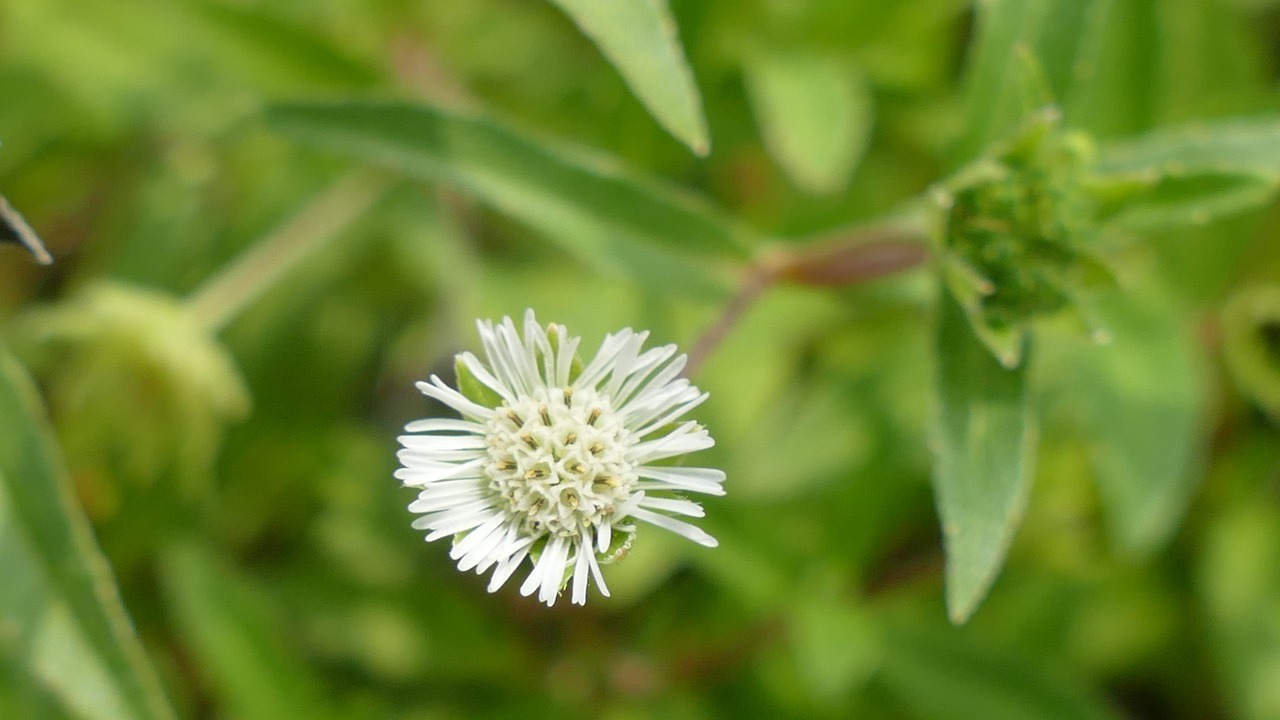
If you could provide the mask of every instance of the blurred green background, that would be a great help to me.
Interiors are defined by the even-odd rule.
[[[0,248],[0,300],[5,374],[0,403],[0,718],[773,718],[1280,718],[1280,243],[1280,3],[1259,0],[670,0],[676,34],[654,83],[627,75],[653,48],[615,50],[608,37],[650,38],[643,23],[592,32],[590,2],[323,0],[3,0],[0,5],[0,190],[43,237],[57,261],[42,268],[9,244]],[[444,543],[425,544],[405,508],[414,495],[391,478],[402,425],[443,411],[412,388],[433,371],[452,379],[452,354],[479,346],[472,322],[532,309],[594,343],[625,325],[688,349],[716,322],[754,258],[849,236],[851,229],[896,214],[1004,133],[990,120],[1018,46],[1036,54],[1068,126],[1107,143],[1196,122],[1246,115],[1256,120],[1237,148],[1249,171],[1214,162],[1108,251],[1119,287],[1093,294],[1096,315],[1116,338],[1106,353],[1051,321],[1036,338],[1031,404],[1039,426],[1031,492],[1002,572],[969,623],[952,625],[944,605],[944,543],[930,483],[937,285],[929,265],[868,282],[775,284],[748,308],[693,378],[712,397],[696,414],[718,443],[695,462],[725,468],[727,496],[704,501],[714,551],[645,527],[628,559],[606,571],[613,596],[549,608],[453,568]],[[278,103],[400,100],[429,109],[363,133],[360,117],[316,121]]]

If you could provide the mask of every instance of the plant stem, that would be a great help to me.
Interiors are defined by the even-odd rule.
[[[684,377],[693,377],[708,358],[719,346],[729,332],[752,305],[777,279],[777,271],[773,264],[767,259],[771,256],[766,256],[749,267],[739,291],[730,301],[713,325],[704,332],[690,350],[687,364],[683,372]]]
[[[341,177],[280,226],[260,240],[194,291],[186,302],[193,316],[213,333],[222,329],[300,263],[322,248],[382,198],[393,181],[383,173],[369,170],[357,170]]]
[[[748,268],[740,289],[713,324],[704,332],[691,349],[684,376],[692,377],[761,295],[778,282],[818,287],[844,286],[868,281],[914,268],[926,262],[929,256],[922,224],[909,220],[858,228],[829,241],[796,248],[776,249],[763,253]]]

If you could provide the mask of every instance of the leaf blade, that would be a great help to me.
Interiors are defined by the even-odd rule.
[[[605,159],[538,143],[488,120],[459,115],[428,106],[403,103],[353,102],[277,105],[267,110],[267,122],[286,135],[368,161],[392,167],[427,180],[447,183],[532,226],[585,261],[616,274],[639,265],[646,277],[707,294],[723,291],[722,279],[688,268],[690,260],[744,259],[749,245],[746,231],[688,195],[635,176]]]
[[[173,718],[119,598],[114,579],[93,538],[88,523],[75,503],[32,383],[8,352],[0,347],[0,551],[7,557],[5,591],[0,593],[0,625],[17,622],[23,633],[15,650],[25,653],[27,671],[67,708],[82,717],[108,720]],[[69,662],[77,669],[70,675],[66,672]]]
[[[866,79],[861,73],[831,57],[795,52],[789,53],[760,53],[744,67],[748,95],[767,150],[794,183],[814,194],[833,194],[844,189],[866,150],[874,119],[874,102]]]
[[[1280,175],[1280,116],[1269,115],[1209,122],[1201,122],[1160,130],[1107,144],[1100,149],[1097,170],[1103,174],[1151,173],[1160,176],[1200,173],[1222,175]]]
[[[1003,368],[971,331],[962,307],[944,290],[937,337],[939,353],[938,386],[938,407],[932,430],[934,457],[933,483],[943,529],[946,554],[946,596],[949,615],[956,624],[965,622],[984,598],[1004,562],[1013,534],[1021,520],[1030,490],[1029,476],[1036,436],[1027,396],[1027,361],[1012,369]]]
[[[582,32],[595,43],[602,53],[622,76],[632,91],[661,125],[698,155],[705,156],[711,147],[700,95],[679,40],[675,21],[665,0],[615,0],[603,3],[593,0],[550,0],[574,21]]]
[[[1008,61],[1019,47],[1030,48],[1043,21],[1048,0],[986,0],[977,4],[977,32],[968,69],[965,130],[955,149],[954,165],[958,166],[978,156],[985,147],[1014,130],[1025,113],[1019,106],[1016,90],[1018,67]]]
[[[1136,554],[1147,554],[1169,539],[1188,504],[1198,476],[1205,427],[1207,381],[1196,346],[1173,303],[1130,293],[1124,302],[1107,303],[1100,308],[1102,320],[1115,337],[1109,345],[1088,347],[1082,358],[1083,389],[1093,386],[1086,401],[1094,445],[1094,465],[1111,535],[1122,550]]]

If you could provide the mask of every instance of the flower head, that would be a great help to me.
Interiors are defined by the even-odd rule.
[[[467,351],[457,356],[458,391],[434,376],[417,385],[422,392],[456,410],[463,419],[426,419],[409,423],[401,440],[399,480],[422,491],[408,509],[421,515],[412,526],[427,531],[427,541],[454,536],[451,554],[460,570],[493,571],[488,591],[497,591],[528,557],[533,567],[520,589],[551,606],[570,579],[573,603],[584,604],[590,577],[607,597],[608,591],[599,568],[626,553],[640,520],[669,530],[710,548],[718,544],[708,533],[672,515],[702,517],[701,506],[676,494],[694,491],[721,496],[724,473],[714,469],[671,466],[662,462],[715,444],[702,425],[679,419],[708,397],[679,375],[687,360],[672,344],[641,352],[648,333],[626,329],[606,337],[596,356],[584,367],[576,353],[581,338],[568,336],[563,326],[541,327],[529,309],[521,334],[509,317],[498,324],[477,322],[487,362]]]

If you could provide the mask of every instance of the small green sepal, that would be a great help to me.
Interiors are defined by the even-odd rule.
[[[491,408],[497,408],[502,406],[504,402],[503,398],[494,390],[479,380],[470,370],[459,355],[455,360],[455,370],[458,390],[467,399],[484,407]]]

